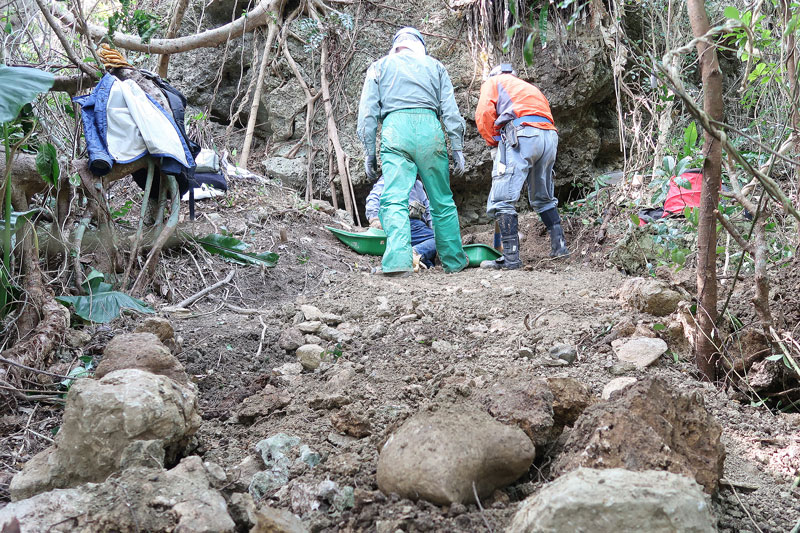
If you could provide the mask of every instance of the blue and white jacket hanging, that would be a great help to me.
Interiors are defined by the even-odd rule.
[[[102,176],[108,174],[115,163],[130,163],[148,154],[161,158],[159,165],[165,174],[180,174],[183,170],[195,168],[194,159],[170,112],[166,110],[147,94],[132,80],[121,80],[107,72],[90,94],[72,98],[82,109],[82,118],[89,157],[89,167],[94,174]]]

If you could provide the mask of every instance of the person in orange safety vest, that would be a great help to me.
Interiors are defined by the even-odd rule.
[[[484,261],[480,267],[496,269],[516,269],[522,266],[519,250],[518,218],[515,206],[523,186],[527,181],[529,201],[549,231],[551,243],[551,256],[557,257],[569,255],[557,208],[558,200],[554,197],[553,168],[557,155],[558,135],[548,101],[537,87],[518,78],[510,64],[501,64],[492,69],[487,80],[483,83],[475,117],[479,132],[489,145],[498,147],[493,162],[492,185],[487,204],[487,214],[498,222],[504,255],[496,261]]]

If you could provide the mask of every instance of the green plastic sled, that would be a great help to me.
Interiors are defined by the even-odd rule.
[[[366,232],[355,233],[328,226],[324,227],[332,232],[338,239],[358,253],[368,255],[382,256],[386,247],[386,233],[382,230],[374,228],[369,228]]]
[[[472,244],[463,246],[465,252],[469,258],[469,267],[479,267],[480,263],[485,260],[495,260],[501,257],[503,255],[493,247],[483,244]]]

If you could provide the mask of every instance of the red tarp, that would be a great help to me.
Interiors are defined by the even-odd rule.
[[[685,207],[695,208],[699,207],[702,189],[702,172],[685,172],[680,176],[691,184],[691,188],[685,188],[678,186],[675,182],[675,177],[671,178],[668,192],[664,204],[664,216],[671,214],[682,214]]]

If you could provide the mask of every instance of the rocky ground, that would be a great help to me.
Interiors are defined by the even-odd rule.
[[[447,276],[439,268],[399,280],[373,276],[366,270],[378,260],[349,252],[323,228],[338,216],[307,205],[276,185],[235,184],[228,198],[202,206],[197,232],[225,229],[262,250],[276,251],[282,256],[276,269],[234,266],[192,248],[170,251],[150,301],[161,310],[238,269],[234,280],[186,310],[161,311],[170,325],[127,316],[107,327],[87,328],[61,354],[66,372],[77,354],[90,355],[99,365],[95,378],[74,384],[65,407],[31,404],[1,415],[2,500],[23,500],[0,509],[4,533],[16,517],[24,531],[172,530],[191,531],[460,531],[590,530],[549,520],[545,515],[581,517],[611,492],[624,504],[611,508],[605,530],[790,532],[800,518],[800,492],[795,482],[800,466],[800,414],[773,412],[734,400],[726,391],[697,379],[681,333],[679,303],[686,294],[657,280],[634,281],[604,264],[603,253],[580,223],[569,232],[575,254],[567,261],[549,261],[542,225],[531,215],[523,216],[525,270],[510,272],[467,271]],[[489,242],[488,227],[465,228],[465,241]],[[581,494],[587,501],[573,504],[570,494]],[[632,474],[633,469],[672,472]],[[54,440],[56,447],[33,459]],[[139,337],[119,337],[140,328]],[[123,389],[139,391],[136,397],[125,396]],[[663,511],[665,499],[676,504]]]

